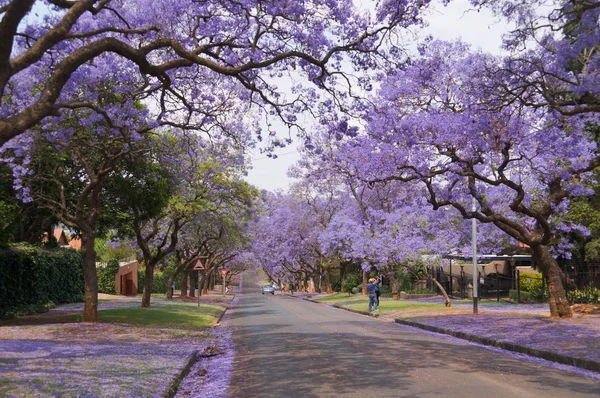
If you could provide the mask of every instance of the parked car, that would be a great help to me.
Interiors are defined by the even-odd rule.
[[[274,296],[275,290],[272,284],[266,284],[261,287],[261,290],[262,294],[269,293],[273,294]]]

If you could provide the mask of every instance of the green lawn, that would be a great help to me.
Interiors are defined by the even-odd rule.
[[[138,306],[134,307],[104,309],[98,310],[98,314],[99,322],[112,323],[122,323],[140,325],[172,327],[201,328],[212,327],[221,313],[225,310],[225,305],[215,304],[203,304],[199,307],[194,303],[167,303],[169,304],[154,305],[148,308],[143,308]],[[82,316],[79,314],[71,316],[75,319],[81,320]]]
[[[440,303],[428,303],[411,300],[394,300],[390,298],[380,297],[379,313],[383,314],[396,311],[412,312],[416,313],[421,311],[425,312],[429,310],[444,311],[456,310],[456,307],[446,307],[440,299]],[[368,311],[368,297],[360,294],[350,295],[346,293],[339,293],[331,295],[318,297],[313,299],[319,302],[332,304],[355,310],[364,311]],[[485,300],[487,301],[480,301],[479,305],[483,307],[502,307],[516,305],[512,303],[502,301],[498,302]],[[470,304],[473,300],[453,300],[453,304]]]

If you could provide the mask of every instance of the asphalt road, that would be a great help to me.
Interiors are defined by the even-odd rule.
[[[487,398],[524,397],[600,397],[600,380],[546,365],[537,360],[530,360],[474,345],[455,339],[411,329],[392,323],[283,295],[262,295],[254,274],[245,274],[239,303],[230,314],[236,352],[228,393],[230,397],[479,397]]]

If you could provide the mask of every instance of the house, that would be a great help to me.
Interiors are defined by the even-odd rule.
[[[138,273],[139,263],[134,260],[132,261],[128,261],[120,262],[120,266],[119,270],[115,276],[115,289],[118,294],[125,295],[136,295],[138,290]]]
[[[53,228],[53,235],[57,242],[60,247],[66,248],[70,247],[78,251],[81,247],[81,239],[77,238],[76,236],[71,234],[67,234],[64,229],[60,228]],[[47,234],[45,233],[42,241],[47,243]]]

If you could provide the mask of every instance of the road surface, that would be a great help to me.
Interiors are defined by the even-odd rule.
[[[230,313],[236,352],[228,395],[232,397],[479,397],[487,398],[525,397],[600,397],[600,379],[546,365],[541,360],[532,360],[464,342],[460,340],[408,328],[396,324],[283,295],[262,295],[254,274],[245,273],[238,305]]]

